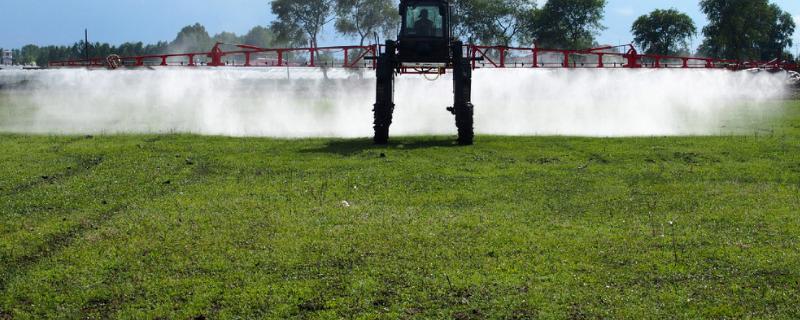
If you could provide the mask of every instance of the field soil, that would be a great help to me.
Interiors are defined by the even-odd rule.
[[[85,318],[173,319],[276,318],[450,318],[454,319],[607,318],[800,318],[800,102],[788,102],[779,118],[765,120],[735,134],[704,137],[588,138],[479,136],[472,147],[455,146],[452,137],[402,137],[387,147],[375,147],[367,140],[285,140],[169,135],[44,136],[0,135],[0,319]]]

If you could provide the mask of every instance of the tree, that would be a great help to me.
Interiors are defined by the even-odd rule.
[[[20,65],[29,65],[37,62],[37,59],[40,53],[40,48],[35,45],[26,45],[21,48],[18,53],[15,54],[14,59],[14,63]]]
[[[532,38],[539,46],[568,49],[581,49],[590,47],[595,44],[594,38],[600,30],[606,29],[601,23],[604,16],[605,0],[548,0],[544,7],[533,15],[528,16],[528,37]]]
[[[273,30],[279,35],[279,39],[296,45],[299,33],[304,34],[309,42],[311,47],[317,47],[319,35],[327,24],[334,20],[334,16],[335,0],[273,0],[271,4],[272,13],[276,15],[277,19],[272,25]]]
[[[182,29],[172,43],[161,41],[154,44],[145,45],[141,42],[129,43],[124,43],[118,46],[114,46],[107,43],[89,43],[89,55],[93,58],[104,58],[112,54],[123,56],[136,56],[162,54],[173,52],[179,52],[183,53],[191,51],[206,52],[212,47],[213,42],[202,25],[196,24]],[[84,41],[80,41],[68,46],[49,46],[39,47],[35,45],[26,45],[15,56],[15,63],[22,64],[30,64],[35,63],[40,66],[46,66],[52,61],[57,61],[77,59],[84,59],[86,54]],[[216,37],[222,39],[232,37],[238,38],[235,34],[224,32]]]
[[[114,50],[117,55],[124,56],[134,56],[143,54],[144,50],[144,45],[142,42],[138,42],[134,43],[127,42],[122,44]]]
[[[160,41],[155,44],[150,44],[146,45],[143,49],[143,54],[149,55],[158,54],[163,54],[168,52],[169,48],[169,43],[165,41]]]
[[[772,4],[770,7],[770,21],[774,22],[770,29],[769,36],[765,41],[761,43],[761,60],[769,60],[779,58],[793,59],[793,56],[786,49],[793,46],[793,42],[792,37],[794,33],[796,26],[792,15],[782,10],[779,6]]]
[[[219,42],[229,44],[238,44],[242,43],[242,39],[234,33],[230,32],[221,32],[213,37],[213,42]]]
[[[273,21],[270,26],[270,30],[275,36],[275,44],[282,46],[296,47],[301,46],[307,46],[309,41],[305,32],[298,26],[282,21]]]
[[[250,30],[247,34],[242,37],[242,40],[244,44],[260,47],[264,48],[272,46],[275,41],[275,36],[272,31],[267,28],[260,26],[256,26]]]
[[[35,63],[39,66],[47,66],[50,61],[62,60],[69,59],[76,59],[81,58],[76,56],[76,53],[72,51],[73,47],[61,46],[48,46],[36,48]],[[36,47],[31,45],[31,48]]]
[[[376,32],[383,34],[387,38],[393,36],[397,29],[400,21],[399,13],[393,0],[337,0],[336,11],[337,18],[335,23],[335,27],[338,32],[346,36],[357,37],[360,41],[360,45],[364,45],[365,40]]]
[[[780,57],[786,48],[792,45],[791,37],[794,31],[795,25],[790,15],[782,10],[776,5],[772,5],[766,0],[701,0],[700,5],[702,12],[708,16],[709,24],[702,30],[705,38],[700,48],[702,54],[717,58],[722,58],[744,60],[769,60]]]
[[[634,36],[634,42],[647,54],[672,55],[687,53],[689,50],[689,44],[692,37],[696,35],[697,30],[693,21],[689,16],[674,9],[666,10],[655,10],[648,15],[640,16],[633,24],[631,30]]]
[[[184,27],[178,34],[175,39],[170,45],[170,52],[207,52],[214,44],[214,42],[209,35],[204,26],[198,23],[193,25]]]
[[[537,7],[535,0],[461,0],[455,2],[456,13],[454,15],[454,23],[457,36],[471,42],[477,41],[488,44],[510,45],[516,40],[522,38],[525,22],[534,15]]]

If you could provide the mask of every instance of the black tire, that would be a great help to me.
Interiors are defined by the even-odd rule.
[[[456,125],[458,129],[458,145],[472,145],[474,142],[474,125],[473,121],[474,115],[474,108],[471,103],[467,103],[463,106],[455,108],[456,118]]]
[[[453,78],[454,80],[454,110],[458,132],[458,141],[459,145],[472,145],[474,138],[474,125],[473,121],[474,113],[474,107],[471,101],[471,92],[472,70],[469,62],[462,58],[462,47],[459,41],[454,45],[453,54],[456,58],[454,62],[455,65]]]
[[[382,55],[378,60],[377,66],[376,93],[376,102],[373,109],[374,117],[374,143],[380,145],[386,145],[389,141],[389,130],[392,123],[392,119],[394,106],[393,99],[393,81],[394,76],[391,62],[391,58],[388,53]]]
[[[388,144],[389,140],[389,129],[391,124],[392,118],[392,108],[384,105],[375,104],[373,112],[374,112],[374,143],[380,145],[384,145]]]

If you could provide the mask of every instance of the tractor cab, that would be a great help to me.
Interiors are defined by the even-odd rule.
[[[398,57],[401,62],[406,63],[429,64],[444,64],[450,61],[450,8],[448,0],[402,0],[400,6],[400,13],[402,21],[400,34],[397,43]]]

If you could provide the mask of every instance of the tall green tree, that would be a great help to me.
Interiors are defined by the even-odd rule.
[[[792,45],[791,37],[795,28],[794,22],[790,15],[774,4],[770,4],[768,0],[701,0],[700,6],[703,13],[707,15],[709,23],[703,30],[705,38],[700,48],[701,54],[713,57],[743,60],[760,59],[768,60],[778,58],[784,54],[785,49]]]
[[[595,37],[600,31],[606,29],[601,23],[604,16],[605,0],[548,0],[541,10],[534,15],[529,16],[528,27],[529,36],[540,46],[547,47],[569,49],[581,49],[590,47],[595,44]]]
[[[325,26],[335,19],[335,0],[274,0],[270,3],[272,12],[278,19],[272,23],[272,29],[277,33],[280,40],[296,44],[298,37],[300,33],[304,34],[312,47],[318,47],[318,39]]]
[[[770,19],[775,22],[770,29],[769,37],[765,41],[761,43],[761,60],[770,60],[776,58],[789,59],[793,59],[793,55],[786,50],[793,45],[793,41],[792,37],[796,27],[793,16],[789,13],[784,11],[775,3],[770,6]]]
[[[400,19],[396,4],[393,0],[338,0],[336,6],[336,17],[335,27],[338,32],[346,36],[354,37],[360,40],[360,45],[364,44],[366,39],[371,36],[376,32],[381,34],[385,37],[393,37],[397,31]]]
[[[215,44],[203,25],[196,23],[196,24],[184,27],[170,44],[170,52],[206,52]]]
[[[249,31],[242,38],[243,43],[249,45],[265,48],[273,45],[275,40],[275,36],[273,32],[269,29],[262,26],[256,26]]]
[[[647,15],[640,16],[633,24],[631,30],[634,36],[634,42],[647,54],[674,55],[687,53],[689,50],[690,39],[698,33],[692,18],[687,15],[674,9],[663,10],[658,9]]]
[[[470,42],[480,42],[486,44],[510,45],[515,41],[523,38],[526,23],[537,11],[536,0],[460,0],[455,2],[456,11],[454,20],[456,35]]]
[[[308,37],[304,31],[299,26],[283,21],[273,21],[270,26],[270,30],[275,36],[275,44],[279,46],[300,47],[307,46],[309,42]]]

